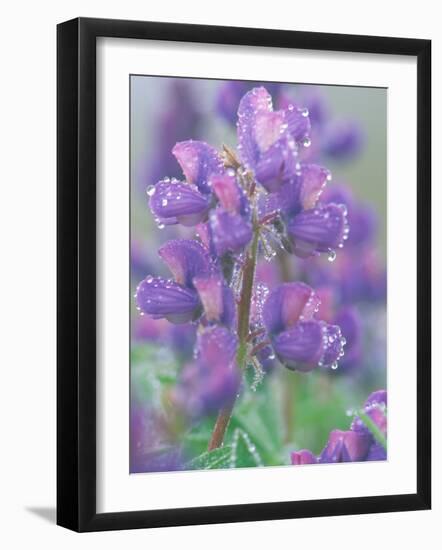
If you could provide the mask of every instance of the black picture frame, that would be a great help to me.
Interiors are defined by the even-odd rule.
[[[57,269],[57,524],[76,531],[90,531],[265,520],[430,509],[431,500],[431,231],[431,41],[427,40],[227,27],[99,19],[79,18],[59,24],[57,30],[57,140],[58,218]],[[402,494],[370,497],[233,505],[110,513],[96,513],[96,253],[96,61],[96,37],[108,37],[302,49],[416,56],[417,62],[417,233],[417,489],[416,494]]]

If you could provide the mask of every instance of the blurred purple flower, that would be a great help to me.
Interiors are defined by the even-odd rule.
[[[291,453],[291,464],[294,465],[315,464],[317,462],[317,458],[308,450],[302,449],[304,450],[296,451]]]
[[[180,382],[175,393],[175,403],[191,417],[209,414],[216,412],[237,394],[239,387],[240,379],[236,361],[237,339],[235,335],[224,327],[213,326],[205,329],[198,334],[195,361],[184,368]]]
[[[345,120],[339,120],[330,124],[326,129],[323,136],[322,145],[322,152],[333,159],[344,160],[355,157],[359,153],[362,148],[363,142],[363,135],[360,126],[353,121]]]
[[[310,463],[325,463],[348,462],[375,461],[386,460],[387,456],[385,448],[374,436],[371,430],[357,415],[348,430],[333,430],[330,434],[327,444],[317,458],[308,450],[295,451],[291,453],[291,462],[295,465]],[[387,418],[386,414],[387,394],[386,390],[378,390],[370,395],[364,405],[363,410],[387,439]]]
[[[160,114],[153,131],[155,138],[153,146],[152,158],[149,164],[150,168],[143,181],[143,186],[154,183],[168,173],[171,177],[179,177],[178,168],[172,154],[172,149],[174,145],[190,136],[198,135],[198,129],[203,118],[197,107],[198,103],[191,84],[184,79],[172,79],[165,91],[166,97],[164,112]],[[151,127],[148,132],[152,132]]]
[[[134,405],[131,410],[130,433],[130,473],[147,472],[172,471],[180,470],[183,464],[183,458],[180,448],[171,440],[168,427],[164,417],[149,406]]]

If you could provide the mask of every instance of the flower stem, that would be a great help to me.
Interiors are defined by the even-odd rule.
[[[238,308],[238,337],[239,341],[237,355],[237,363],[238,367],[241,371],[245,369],[247,358],[247,343],[249,332],[250,314],[255,273],[258,250],[259,236],[259,228],[254,215],[253,224],[254,228],[252,241],[244,267],[243,272],[243,282],[241,290],[241,297]],[[215,424],[209,444],[208,449],[210,451],[222,446],[225,434],[232,414],[236,399],[236,397],[220,410]]]

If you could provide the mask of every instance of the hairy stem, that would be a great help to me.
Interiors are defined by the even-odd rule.
[[[237,365],[240,370],[244,370],[246,366],[247,354],[247,342],[249,333],[250,315],[254,280],[258,250],[259,236],[259,227],[254,216],[253,221],[254,229],[252,241],[244,267],[243,274],[243,281],[241,291],[241,298],[238,307],[238,336],[239,342],[237,354]],[[236,399],[236,397],[220,410],[214,427],[208,448],[209,451],[220,447],[223,443],[224,437],[232,414]]]

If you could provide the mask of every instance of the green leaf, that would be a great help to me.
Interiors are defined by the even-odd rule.
[[[231,447],[232,447],[231,454],[231,467],[239,468],[242,467],[252,467],[263,466],[263,463],[255,445],[247,433],[239,428],[234,430]]]
[[[207,451],[196,457],[190,461],[185,465],[185,469],[196,470],[203,470],[223,468],[228,468],[232,467],[231,461],[232,451],[232,447],[228,445],[209,451]]]

